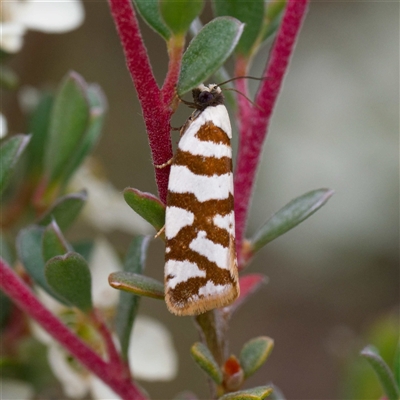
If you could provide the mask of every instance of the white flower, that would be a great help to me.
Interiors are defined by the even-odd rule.
[[[116,230],[121,230],[131,234],[148,234],[155,231],[150,224],[132,210],[124,201],[123,194],[115,189],[107,180],[97,177],[93,171],[96,167],[92,161],[80,167],[72,179],[70,185],[75,190],[83,188],[87,189],[89,194],[87,203],[83,210],[82,215],[97,229],[102,232],[107,233]]]
[[[6,119],[2,113],[0,113],[0,139],[6,136],[8,132],[7,120]]]
[[[178,364],[176,352],[174,348],[171,335],[164,325],[154,319],[142,316],[137,316],[131,336],[131,342],[128,359],[135,379],[150,381],[168,381],[174,379],[177,373]],[[90,393],[94,399],[120,399],[117,395],[102,381],[78,364],[75,360],[70,358],[68,353],[55,341],[46,339],[45,343],[48,347],[48,361],[53,373],[61,383],[64,393],[72,398],[79,399]],[[34,335],[39,341],[44,335],[44,331],[35,324],[32,324]]]
[[[139,316],[136,320],[131,335],[128,359],[135,378],[150,381],[158,381],[172,380],[177,374],[177,358],[171,335],[161,323],[151,318]],[[89,392],[94,399],[120,399],[117,395],[104,383],[79,364],[76,360],[71,358],[64,348],[37,324],[32,322],[31,326],[33,335],[48,347],[48,358],[52,371],[60,382],[65,393],[72,398],[84,398]],[[121,264],[113,249],[104,238],[96,240],[89,262],[90,269],[92,274],[92,298],[96,307],[109,309],[118,304],[118,291],[109,286],[107,278],[110,273],[122,269]],[[38,290],[38,294],[42,302],[55,314],[68,319],[70,326],[74,326],[71,310],[60,304],[42,290]],[[90,334],[89,327],[86,335]]]
[[[52,371],[62,384],[64,393],[69,397],[78,399],[84,397],[88,391],[87,373],[82,373],[82,371],[75,368],[65,351],[58,343],[52,342],[48,347],[48,361]]]
[[[90,375],[89,379],[90,381],[90,391],[93,398],[97,400],[117,400],[121,398],[108,386],[101,380],[94,375]]]
[[[176,375],[178,366],[178,362],[171,335],[164,325],[152,318],[142,316],[137,318],[135,322],[130,344],[129,353],[129,363],[136,378],[151,381],[168,381],[173,379]]]
[[[72,0],[68,1],[56,0],[45,1],[37,0],[1,0],[0,33],[0,48],[6,52],[15,53],[21,49],[23,42],[23,36],[27,29],[37,30],[48,33],[63,33],[74,29],[78,27],[82,24],[84,17],[84,8],[79,0]]]

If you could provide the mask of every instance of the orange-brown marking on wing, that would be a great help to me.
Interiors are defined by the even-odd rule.
[[[183,151],[178,149],[174,157],[173,164],[186,166],[190,171],[198,175],[210,176],[217,175],[222,175],[228,173],[232,171],[232,162],[231,158],[227,157],[216,158],[214,157],[208,157],[197,155],[192,155],[191,153]]]
[[[203,124],[195,136],[200,140],[205,141],[209,141],[218,144],[224,144],[230,146],[230,140],[226,132],[217,126],[211,121],[208,121],[204,124]]]

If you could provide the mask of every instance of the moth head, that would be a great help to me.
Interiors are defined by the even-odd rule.
[[[210,106],[216,106],[224,103],[224,98],[220,87],[215,84],[211,84],[207,86],[201,83],[198,87],[192,90],[193,100],[196,108],[200,110],[204,110],[206,108]]]

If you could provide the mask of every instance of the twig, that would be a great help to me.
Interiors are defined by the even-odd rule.
[[[129,400],[144,400],[146,399],[136,386],[132,383],[129,377],[119,375],[97,354],[69,329],[56,317],[48,310],[43,305],[36,297],[30,289],[0,257],[0,289],[23,311],[40,324],[42,328],[46,331],[66,349],[89,370],[95,374],[114,390],[118,394],[124,399]]]
[[[235,204],[236,226],[236,236],[239,264],[241,264],[241,246],[244,236],[250,200],[254,184],[256,172],[271,116],[280,90],[282,86],[284,76],[288,66],[307,8],[308,0],[288,0],[284,14],[264,75],[265,79],[261,84],[256,99],[257,107],[253,107],[248,103],[239,100],[239,113],[241,117],[239,146],[235,178]],[[240,85],[240,79],[236,82]]]
[[[124,51],[128,68],[137,91],[143,114],[149,140],[149,144],[152,152],[153,164],[158,165],[162,164],[172,158],[172,147],[170,137],[170,121],[173,110],[163,101],[172,101],[168,96],[164,96],[158,87],[153,74],[139,28],[134,9],[130,0],[109,0],[112,15],[118,31]],[[155,169],[156,180],[160,198],[165,204],[166,198],[170,166],[162,169]],[[172,96],[170,89],[173,80],[177,78],[177,73],[173,72],[168,78],[166,87]]]

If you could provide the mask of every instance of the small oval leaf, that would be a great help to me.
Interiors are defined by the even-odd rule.
[[[161,0],[159,4],[160,8],[161,15],[165,23],[175,35],[184,35],[189,28],[192,21],[200,14],[202,10],[204,5],[202,0]]]
[[[71,249],[61,232],[56,222],[52,220],[51,224],[48,225],[43,234],[42,245],[42,250],[44,262],[46,262],[50,259],[56,256],[64,254],[71,250]]]
[[[219,398],[219,400],[263,400],[272,393],[273,389],[269,386],[260,386],[254,388],[230,393],[226,394]]]
[[[255,43],[261,30],[264,16],[264,0],[254,0],[245,2],[242,0],[232,0],[228,1],[224,0],[214,0],[213,4],[216,16],[230,16],[236,18],[245,24],[243,33],[235,50],[235,52],[246,55],[251,53],[253,44]]]
[[[79,254],[74,252],[70,252],[64,255],[55,257],[49,260],[45,266],[45,273],[47,281],[54,291],[58,293],[63,298],[71,305],[76,307],[84,312],[88,312],[92,310],[91,289],[91,276],[87,261]]]
[[[361,352],[361,356],[365,358],[369,362],[378,378],[385,393],[388,399],[389,400],[398,400],[400,397],[400,390],[397,386],[393,375],[390,369],[374,347],[372,346],[366,346]]]
[[[230,17],[218,17],[213,20],[204,26],[202,30],[193,38],[183,56],[181,70],[177,87],[178,94],[182,95],[205,81],[211,75],[221,67],[233,51],[239,40],[243,30],[244,26],[241,22],[234,18]]]
[[[44,156],[49,127],[51,111],[54,101],[54,97],[51,93],[43,92],[38,104],[31,116],[29,122],[29,130],[32,134],[32,138],[27,149],[28,163],[27,161],[26,170],[30,179],[38,180],[42,174],[43,168]]]
[[[33,281],[53,297],[62,303],[67,305],[68,304],[65,299],[61,298],[48,284],[45,275],[45,265],[42,253],[42,240],[44,229],[43,227],[35,226],[31,226],[20,231],[17,237],[16,244],[18,256],[28,274],[33,280]]]
[[[85,204],[87,199],[87,193],[85,189],[81,191],[76,193],[66,195],[61,197],[56,200],[50,209],[45,212],[39,219],[37,223],[40,225],[48,225],[53,219],[56,220],[57,224],[62,230],[66,230],[74,221],[79,214],[81,210]]]
[[[73,251],[80,254],[81,255],[85,258],[85,260],[89,261],[93,251],[94,247],[94,241],[89,239],[88,240],[84,240],[73,243],[72,242]]]
[[[263,364],[266,360],[270,354],[273,348],[274,342],[271,338],[264,336],[253,339],[249,341],[244,345],[242,349],[239,357],[241,365],[244,371],[245,379],[254,374]]]
[[[155,31],[166,40],[170,39],[171,33],[161,17],[159,5],[159,0],[133,0],[139,13],[146,23]]]
[[[165,206],[158,198],[153,195],[149,193],[142,192],[136,189],[132,188],[126,188],[123,192],[126,203],[138,214],[153,226],[158,231],[164,227],[165,221]]]
[[[116,329],[121,345],[121,353],[125,361],[128,357],[128,351],[130,340],[132,327],[140,304],[140,297],[127,292],[121,291],[120,294],[116,320]],[[142,275],[144,269],[148,246],[150,242],[150,236],[138,236],[133,239],[126,256],[124,264],[124,271]]]
[[[329,189],[319,189],[317,190],[311,191],[291,201],[272,216],[251,239],[250,242],[253,252],[255,252],[259,250],[268,243],[296,226],[309,217],[325,204],[329,199],[333,195],[334,191]]]
[[[87,127],[78,145],[65,166],[63,173],[63,181],[65,185],[73,174],[80,166],[88,155],[93,150],[99,139],[101,134],[107,108],[107,102],[104,94],[98,84],[89,84],[85,93],[89,102],[90,109],[90,113]]]
[[[141,296],[149,297],[162,300],[164,299],[164,285],[160,282],[152,278],[134,273],[130,272],[122,271],[124,272],[116,272],[109,275],[109,284],[116,289],[122,290]]]
[[[8,183],[9,179],[20,156],[26,147],[30,140],[30,135],[24,135],[16,135],[8,139],[1,145],[0,150],[0,194],[2,193]]]
[[[217,384],[221,384],[223,377],[222,372],[220,368],[209,350],[203,343],[195,342],[191,348],[191,354],[195,361],[202,370],[205,371],[208,376],[212,378],[213,381]]]
[[[86,94],[87,87],[86,83],[81,76],[74,72],[72,72],[63,79],[54,102],[54,105],[52,109],[48,137],[48,141],[46,145],[45,164],[46,173],[49,177],[50,182],[54,182],[58,180],[63,173],[65,166],[73,156],[85,132],[88,125],[90,111],[89,104]]]
[[[283,11],[287,2],[286,0],[277,0],[275,1],[271,1],[267,3],[265,14],[263,30],[262,35],[262,41],[265,41],[275,33],[280,24]]]

